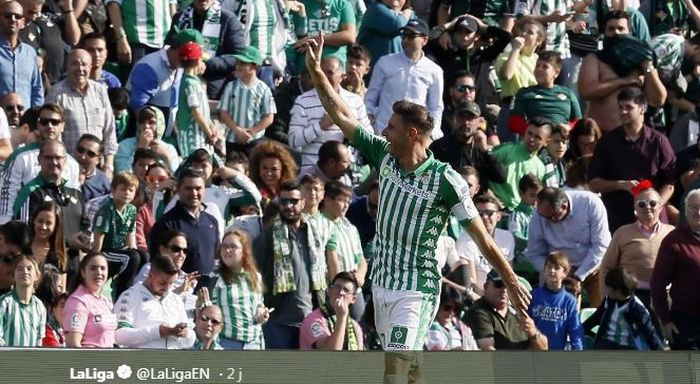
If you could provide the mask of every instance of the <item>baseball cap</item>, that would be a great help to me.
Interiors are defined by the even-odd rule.
[[[179,49],[179,55],[182,60],[188,60],[192,61],[197,60],[203,56],[203,51],[201,46],[194,42],[190,41],[182,45]]]
[[[415,33],[423,35],[428,37],[429,32],[429,28],[427,24],[424,20],[420,19],[410,19],[406,25],[399,30],[402,34],[405,30],[409,30]]]
[[[258,49],[255,46],[249,45],[243,48],[241,52],[233,55],[236,60],[247,63],[252,63],[258,65],[262,65],[263,59]]]
[[[486,279],[486,280],[495,283],[502,283],[503,281],[499,274],[498,273],[495,269],[493,269],[487,274]]]
[[[189,29],[184,29],[178,32],[175,36],[173,40],[173,45],[177,47],[182,46],[188,42],[192,42],[196,43],[201,46],[205,45],[204,44],[204,38],[200,31],[194,29],[188,28]]]
[[[477,32],[478,30],[478,26],[476,22],[471,18],[462,16],[455,25],[454,29],[460,28],[468,30],[470,32]]]
[[[458,105],[457,110],[456,108],[456,113],[461,115],[462,114],[468,113],[475,117],[481,117],[481,110],[479,106],[476,102],[472,101],[464,101]]]

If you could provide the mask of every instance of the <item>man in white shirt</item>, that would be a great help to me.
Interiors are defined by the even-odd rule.
[[[180,296],[171,292],[172,285],[178,276],[178,269],[170,258],[159,254],[151,260],[151,268],[147,277],[142,284],[136,284],[123,293],[119,298],[115,306],[118,322],[118,328],[115,336],[117,344],[129,348],[172,349],[188,349],[192,347],[196,339],[196,334],[191,328],[184,305]]]
[[[403,52],[383,56],[376,63],[365,98],[366,108],[375,129],[375,133],[379,135],[386,128],[393,111],[393,106],[396,101],[405,100],[425,106],[429,112],[435,123],[432,132],[431,138],[435,140],[443,136],[440,126],[444,105],[442,97],[444,87],[443,70],[436,64],[425,56],[423,49],[429,40],[428,36],[429,30],[427,24],[421,19],[412,19],[401,30]]]

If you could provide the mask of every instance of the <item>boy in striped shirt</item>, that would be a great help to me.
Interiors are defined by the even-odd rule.
[[[435,160],[428,148],[434,121],[425,107],[406,101],[399,101],[392,106],[394,112],[383,132],[384,138],[373,135],[370,129],[359,124],[353,113],[331,86],[320,66],[323,38],[319,36],[318,40],[308,40],[306,59],[310,74],[325,110],[334,122],[378,171],[380,184],[377,223],[376,254],[372,272],[375,324],[385,350],[393,352],[385,357],[384,383],[405,383],[423,381],[415,353],[405,351],[422,350],[430,324],[436,313],[440,289],[440,274],[435,250],[438,237],[445,227],[451,213],[470,234],[487,258],[501,274],[515,307],[525,316],[530,294],[519,284],[515,274],[495,242],[488,234],[470,198],[468,185],[448,164]]]
[[[253,46],[246,46],[242,52],[233,56],[236,60],[236,79],[226,85],[218,105],[221,120],[229,130],[226,136],[226,149],[227,153],[234,151],[244,151],[247,155],[252,148],[264,135],[266,128],[272,123],[276,108],[270,88],[262,81],[258,79],[256,73],[263,60],[258,49]]]
[[[35,290],[40,278],[38,264],[32,255],[21,255],[15,260],[14,269],[15,286],[13,290],[0,297],[0,346],[21,347],[33,347],[42,345],[42,341],[45,336],[47,313],[43,304],[34,294]]]

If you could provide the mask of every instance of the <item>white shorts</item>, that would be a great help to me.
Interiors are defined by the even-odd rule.
[[[392,290],[373,285],[372,292],[375,314],[375,326],[381,340],[384,350],[396,351],[407,350],[422,350],[425,342],[430,325],[437,313],[439,295],[424,293],[418,291]]]

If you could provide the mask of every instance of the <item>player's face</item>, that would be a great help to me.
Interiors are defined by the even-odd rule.
[[[409,130],[404,122],[402,117],[397,114],[393,114],[389,120],[387,127],[382,131],[382,135],[386,138],[389,144],[388,151],[391,155],[397,156],[405,151],[409,145]]]

